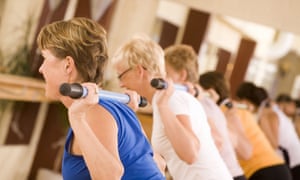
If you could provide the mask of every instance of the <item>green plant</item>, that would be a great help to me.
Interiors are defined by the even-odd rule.
[[[21,29],[20,27],[24,28],[25,26],[25,31],[23,32],[23,36],[21,39],[20,44],[12,55],[8,55],[4,53],[1,47],[0,48],[0,73],[6,74],[10,74],[24,76],[31,76],[30,65],[28,60],[30,53],[29,36],[31,31],[32,25],[32,18],[29,17],[28,19],[23,22],[17,29]],[[12,100],[4,100],[0,99],[0,116],[1,118],[8,104],[11,103],[16,102]]]
[[[30,17],[29,19],[25,21],[26,22],[19,27],[25,27],[25,30],[23,34],[22,40],[16,50],[12,55],[7,55],[5,56],[3,51],[0,47],[0,73],[9,74],[19,75],[24,76],[29,76],[31,75],[30,70],[30,63],[29,65],[28,60],[30,53],[31,49],[29,45],[29,37],[32,26],[32,21]]]

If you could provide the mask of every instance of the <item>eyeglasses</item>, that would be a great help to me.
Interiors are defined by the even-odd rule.
[[[119,81],[125,74],[131,70],[132,70],[132,67],[129,68],[124,71],[119,75],[118,76]]]

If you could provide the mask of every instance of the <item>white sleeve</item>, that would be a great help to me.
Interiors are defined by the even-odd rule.
[[[189,101],[187,97],[188,94],[182,94],[187,92],[185,92],[175,91],[171,97],[169,102],[169,106],[172,111],[176,115],[189,115],[189,105],[188,101]]]

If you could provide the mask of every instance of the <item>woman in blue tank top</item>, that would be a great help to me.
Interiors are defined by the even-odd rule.
[[[133,111],[126,105],[116,101],[99,99],[98,86],[95,84],[101,84],[107,58],[106,32],[100,25],[93,21],[86,18],[74,18],[67,21],[57,21],[42,28],[37,40],[40,51],[41,50],[44,60],[39,69],[45,80],[45,94],[49,99],[61,101],[68,109],[68,117],[70,125],[66,141],[62,167],[62,176],[66,180],[109,179],[135,179],[139,180],[148,179],[159,180],[164,178],[153,158],[153,153],[149,142],[144,134],[137,118]],[[84,98],[74,99],[60,94],[59,89],[62,83],[80,83],[86,88],[88,93]]]

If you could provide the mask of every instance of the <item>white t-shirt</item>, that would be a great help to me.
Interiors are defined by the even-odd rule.
[[[291,120],[281,111],[277,105],[273,105],[272,108],[276,113],[279,118],[279,145],[285,149],[287,150],[289,157],[290,162],[289,166],[292,168],[296,166],[296,165],[300,165],[300,142],[297,135],[295,128]]]
[[[157,152],[165,158],[167,165],[169,171],[174,180],[221,180],[219,179],[225,180],[232,179],[232,178],[228,170],[217,149],[211,136],[210,130],[205,113],[199,101],[195,98],[186,92],[182,91],[175,91],[171,97],[169,102],[169,106],[172,112],[176,115],[185,115],[189,116],[191,122],[192,128],[194,132],[199,139],[200,143],[200,147],[198,159],[196,162],[190,165],[183,161],[178,157],[165,133],[164,128],[165,128],[161,119],[156,102],[156,93],[154,96],[152,101],[153,113],[153,128],[151,141],[155,152]]]
[[[233,177],[237,177],[243,175],[244,175],[244,173],[237,159],[234,148],[229,137],[226,118],[224,114],[220,108],[218,107],[216,103],[212,101],[209,97],[203,97],[200,101],[207,115],[207,117],[211,119],[221,136],[222,138],[222,146],[220,150],[220,153],[228,168]]]

